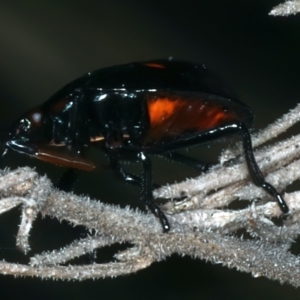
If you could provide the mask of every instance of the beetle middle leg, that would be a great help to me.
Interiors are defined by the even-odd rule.
[[[149,156],[141,155],[140,153],[139,157],[142,162],[143,166],[143,176],[141,177],[135,175],[125,171],[121,165],[118,160],[110,159],[110,164],[113,169],[120,179],[122,179],[126,182],[139,187],[142,189],[142,198],[144,202],[155,216],[159,218],[164,232],[170,231],[170,226],[168,221],[166,217],[157,204],[154,202],[153,197],[152,190],[160,186],[152,183],[152,165]]]
[[[165,215],[161,210],[158,205],[154,202],[153,198],[152,189],[152,165],[151,160],[149,156],[142,152],[138,154],[141,161],[143,165],[143,175],[142,196],[145,203],[154,215],[159,218],[161,224],[164,232],[168,232],[170,230],[170,226],[168,221]]]

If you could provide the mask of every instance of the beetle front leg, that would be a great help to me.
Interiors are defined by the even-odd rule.
[[[142,197],[145,203],[154,215],[159,218],[161,224],[164,232],[168,232],[170,230],[170,226],[168,221],[165,215],[161,210],[158,205],[154,202],[153,198],[152,189],[152,165],[150,157],[142,152],[138,154],[138,156],[141,161],[143,165],[143,176],[142,181],[143,179],[142,188]]]

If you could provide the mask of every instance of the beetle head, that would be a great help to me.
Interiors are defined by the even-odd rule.
[[[1,138],[0,145],[3,151],[4,156],[8,150],[12,150],[21,154],[25,154],[50,163],[62,166],[89,171],[93,170],[95,166],[92,162],[79,155],[76,155],[69,149],[62,144],[60,145],[53,143],[53,123],[51,119],[47,114],[42,112],[41,107],[37,107],[24,115],[18,120],[14,124]],[[62,147],[56,147],[58,146],[64,146]]]
[[[1,145],[6,149],[10,149],[17,152],[29,155],[35,155],[36,149],[38,144],[43,142],[47,139],[47,135],[45,131],[46,127],[44,125],[45,123],[44,116],[40,108],[35,108],[24,115],[14,123],[12,127],[8,131],[1,139]]]

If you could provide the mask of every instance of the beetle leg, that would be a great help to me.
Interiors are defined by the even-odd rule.
[[[152,189],[152,166],[150,157],[142,152],[138,155],[143,165],[143,176],[142,181],[143,179],[142,192],[142,197],[145,203],[154,215],[159,218],[161,224],[164,232],[168,232],[170,230],[170,226],[168,221],[165,215],[161,210],[158,205],[154,202],[153,198]]]
[[[259,168],[254,157],[250,133],[249,133],[248,129],[245,124],[241,123],[240,122],[239,126],[244,136],[243,141],[243,145],[247,162],[248,168],[254,183],[258,186],[262,187],[264,189],[272,196],[276,199],[280,208],[283,213],[288,213],[289,209],[285,201],[281,195],[272,185],[265,181],[264,177]]]
[[[259,168],[253,154],[253,150],[252,146],[251,137],[247,127],[243,122],[233,122],[226,124],[207,131],[196,134],[177,140],[154,147],[150,149],[146,149],[148,153],[159,155],[164,152],[167,152],[194,145],[201,144],[215,140],[231,134],[243,134],[243,145],[249,172],[255,185],[256,185],[266,190],[267,193],[276,199],[280,208],[283,213],[287,213],[289,210],[287,205],[285,201],[281,195],[272,185],[265,181],[264,177]]]
[[[205,163],[198,160],[184,155],[180,153],[174,152],[169,152],[165,153],[162,153],[158,155],[172,161],[177,162],[183,164],[196,170],[202,173],[205,173],[208,169],[210,165],[209,163]]]
[[[165,232],[169,231],[170,227],[169,223],[166,217],[157,204],[153,201],[152,188],[156,188],[159,186],[152,183],[152,167],[150,158],[143,153],[139,155],[139,157],[143,164],[143,176],[142,178],[138,176],[129,173],[123,169],[118,160],[110,159],[110,164],[112,168],[116,173],[118,177],[126,182],[142,188],[142,196],[143,200],[148,207],[155,216],[158,217],[162,225],[164,233]]]

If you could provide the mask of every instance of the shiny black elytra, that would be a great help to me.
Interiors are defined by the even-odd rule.
[[[123,180],[142,187],[142,198],[154,215],[158,217],[166,233],[170,228],[167,218],[153,200],[152,191],[152,171],[150,155],[160,155],[195,166],[194,161],[173,151],[186,147],[206,143],[233,134],[240,133],[243,138],[243,144],[249,171],[254,183],[263,188],[276,199],[283,213],[288,213],[288,207],[282,197],[273,186],[266,182],[254,158],[250,135],[248,129],[253,124],[253,115],[249,108],[223,89],[213,75],[203,65],[171,60],[157,60],[145,62],[133,63],[101,69],[90,73],[68,84],[43,104],[33,109],[21,117],[2,139],[1,143],[4,148],[35,157],[48,162],[74,169],[93,170],[96,165],[84,157],[85,150],[92,145],[100,148],[108,156],[110,165]],[[126,172],[119,163],[124,160],[139,161],[143,164],[143,176],[139,177]]]

